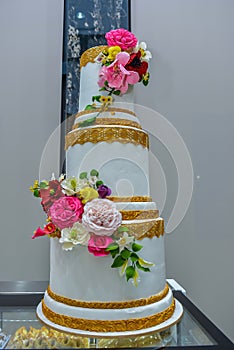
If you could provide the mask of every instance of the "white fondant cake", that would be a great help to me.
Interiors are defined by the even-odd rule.
[[[57,328],[92,335],[118,336],[125,333],[142,331],[146,333],[166,322],[175,322],[174,313],[176,304],[171,291],[166,283],[164,247],[164,220],[159,217],[156,205],[150,198],[148,160],[148,135],[141,127],[138,119],[134,112],[132,84],[136,83],[136,72],[139,80],[144,80],[147,73],[143,58],[148,55],[144,45],[137,47],[131,33],[127,32],[130,48],[126,51],[117,45],[87,50],[81,58],[81,72],[80,111],[76,116],[73,128],[66,137],[66,175],[68,180],[56,185],[56,189],[50,189],[49,196],[57,194],[57,186],[63,195],[75,195],[74,207],[77,200],[85,206],[79,211],[78,225],[73,219],[70,225],[66,222],[67,210],[66,204],[62,203],[58,210],[53,206],[58,204],[40,189],[42,204],[49,214],[51,220],[58,228],[52,228],[55,238],[51,240],[50,261],[50,284],[38,312],[43,321]],[[97,199],[97,190],[101,197],[100,187],[105,183],[111,188],[112,192],[104,185],[106,199]],[[111,243],[103,248],[100,241],[104,239]],[[112,85],[110,72],[118,75]],[[144,69],[144,74],[138,70],[140,63]],[[87,170],[91,175],[91,183],[87,177]],[[102,176],[102,182],[97,177],[98,171]],[[122,80],[116,86],[119,75]],[[117,47],[118,52],[114,55],[113,51]],[[106,80],[101,82],[103,73]],[[109,98],[114,95],[114,101]],[[127,83],[128,90],[124,91]],[[116,228],[110,232],[112,226]],[[136,71],[133,68],[138,64]]]

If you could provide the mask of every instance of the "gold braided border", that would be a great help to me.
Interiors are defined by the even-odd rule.
[[[97,56],[104,50],[109,46],[103,45],[99,45],[101,46],[96,46],[88,49],[81,55],[80,60],[80,69],[85,66],[86,66],[87,63],[90,62],[94,63]]]
[[[132,220],[139,219],[137,220],[149,219],[153,219],[158,218],[159,214],[159,211],[157,210],[120,210],[120,212],[122,216],[122,220]]]
[[[98,108],[91,110],[85,110],[81,111],[74,115],[75,119],[76,119],[84,115],[102,112],[110,112],[111,114],[116,112],[120,112],[132,115],[132,116],[136,116],[136,114],[132,111],[127,109],[115,107],[108,107],[108,109],[104,111],[103,110],[102,108]]]
[[[87,142],[90,142],[95,144],[99,142],[106,142],[110,143],[115,142],[119,142],[124,144],[131,143],[135,145],[140,145],[148,149],[149,145],[148,134],[140,130],[133,129],[122,127],[115,126],[109,127],[102,127],[98,127],[77,129],[67,134],[66,137],[65,149],[68,149],[69,146],[73,146],[76,144],[83,144]]]
[[[152,202],[152,198],[149,196],[107,196],[106,198],[114,202]]]
[[[42,310],[47,319],[58,325],[74,329],[78,329],[87,331],[98,332],[114,332],[131,331],[144,329],[152,327],[157,325],[169,319],[173,315],[175,308],[175,300],[173,299],[172,304],[168,308],[163,311],[153,315],[147,317],[139,318],[132,318],[124,320],[92,320],[81,318],[72,317],[56,313],[47,307],[43,299],[42,302]]]
[[[126,119],[114,118],[97,118],[93,123],[92,125],[114,125],[127,126],[134,127],[140,129],[142,129],[141,125],[138,123],[137,122]],[[79,128],[82,122],[80,123],[75,123],[72,128],[74,130]]]
[[[168,284],[166,284],[165,288],[159,293],[155,295],[151,296],[147,298],[143,298],[134,300],[123,301],[105,302],[99,302],[95,301],[91,302],[74,299],[69,298],[59,295],[55,293],[51,290],[50,286],[48,286],[47,291],[48,295],[54,300],[61,303],[71,306],[75,307],[79,307],[93,309],[121,309],[130,308],[148,305],[157,302],[161,300],[168,294],[169,290]]]
[[[156,236],[159,237],[164,235],[164,221],[165,220],[161,219],[159,220],[155,220],[138,223],[130,224],[123,224],[122,226],[126,227],[129,229],[128,233],[130,236],[134,236],[137,240],[141,240],[145,238],[149,238],[151,239]]]

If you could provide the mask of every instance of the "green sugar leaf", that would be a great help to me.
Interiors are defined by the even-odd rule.
[[[91,177],[92,176],[94,176],[98,177],[99,175],[98,171],[94,169],[93,168],[90,172]]]
[[[39,185],[40,189],[43,189],[48,188],[48,182],[44,181],[41,181]]]
[[[113,259],[117,256],[118,253],[119,255],[119,247],[118,249],[112,250],[111,249],[110,253]]]
[[[119,247],[117,243],[111,243],[111,245],[110,243],[106,249],[106,251],[110,251],[114,250],[119,249]]]
[[[103,181],[99,180],[96,182],[96,186],[98,187],[102,185],[103,185]]]
[[[87,172],[82,172],[81,174],[80,172],[79,178],[82,179],[86,179],[87,177]]]
[[[143,271],[146,272],[150,272],[150,269],[148,268],[146,268],[140,265],[138,261],[137,260],[136,265],[138,269]]]
[[[139,256],[135,253],[131,253],[130,258],[132,262],[135,262],[139,260]]]
[[[35,197],[40,197],[40,193],[38,189],[35,189],[33,193]]]
[[[143,247],[143,246],[136,243],[133,243],[132,246],[132,250],[135,252],[140,251]]]
[[[111,266],[112,268],[116,268],[120,267],[124,264],[126,260],[121,257],[121,255],[118,255],[115,259],[112,265]]]
[[[90,104],[86,106],[85,109],[86,110],[95,110],[96,109],[92,104],[91,106]]]
[[[128,232],[129,231],[128,227],[124,226],[120,226],[117,231],[119,232],[117,233]]]
[[[134,277],[135,273],[135,268],[133,266],[129,266],[127,267],[125,272],[127,281],[132,278]]]
[[[121,91],[120,90],[117,90],[113,91],[113,94],[118,96],[119,94],[120,96]]]
[[[130,257],[131,253],[127,248],[123,248],[125,249],[121,251],[121,255],[123,259],[128,259]]]

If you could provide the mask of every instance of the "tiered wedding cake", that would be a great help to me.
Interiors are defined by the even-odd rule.
[[[175,323],[181,315],[181,311],[175,313],[179,306],[165,280],[164,237],[164,222],[150,196],[149,187],[148,158],[148,134],[142,130],[140,123],[134,112],[133,95],[133,85],[141,80],[146,86],[149,78],[148,61],[151,56],[144,43],[138,44],[134,35],[126,30],[113,30],[106,35],[108,46],[95,47],[88,50],[81,57],[80,111],[76,116],[73,128],[66,137],[66,179],[36,182],[33,188],[34,194],[42,198],[42,205],[48,216],[48,224],[42,229],[38,228],[33,237],[44,235],[51,235],[50,284],[38,309],[38,316],[45,323],[58,329],[93,336],[115,336],[127,334],[143,334]]]

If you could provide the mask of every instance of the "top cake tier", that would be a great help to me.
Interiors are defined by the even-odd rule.
[[[93,47],[85,51],[82,55],[80,61],[80,85],[79,108],[79,112],[89,109],[93,109],[102,107],[105,111],[110,105],[115,108],[120,108],[134,111],[134,99],[133,88],[135,84],[140,83],[147,85],[149,80],[148,63],[151,57],[151,53],[146,50],[146,44],[143,42],[139,43],[135,35],[124,29],[112,30],[106,34],[107,45]]]
[[[82,55],[80,61],[80,70],[81,68],[80,77],[80,84],[79,107],[79,111],[83,111],[87,105],[91,104],[91,97],[99,95],[108,96],[109,92],[104,90],[100,92],[100,88],[98,84],[99,78],[100,69],[100,65],[96,63],[96,58],[104,51],[108,49],[108,46],[96,46],[85,51]],[[129,85],[126,93],[119,95],[114,95],[114,101],[112,105],[114,107],[122,108],[134,111],[134,101],[133,86]]]

